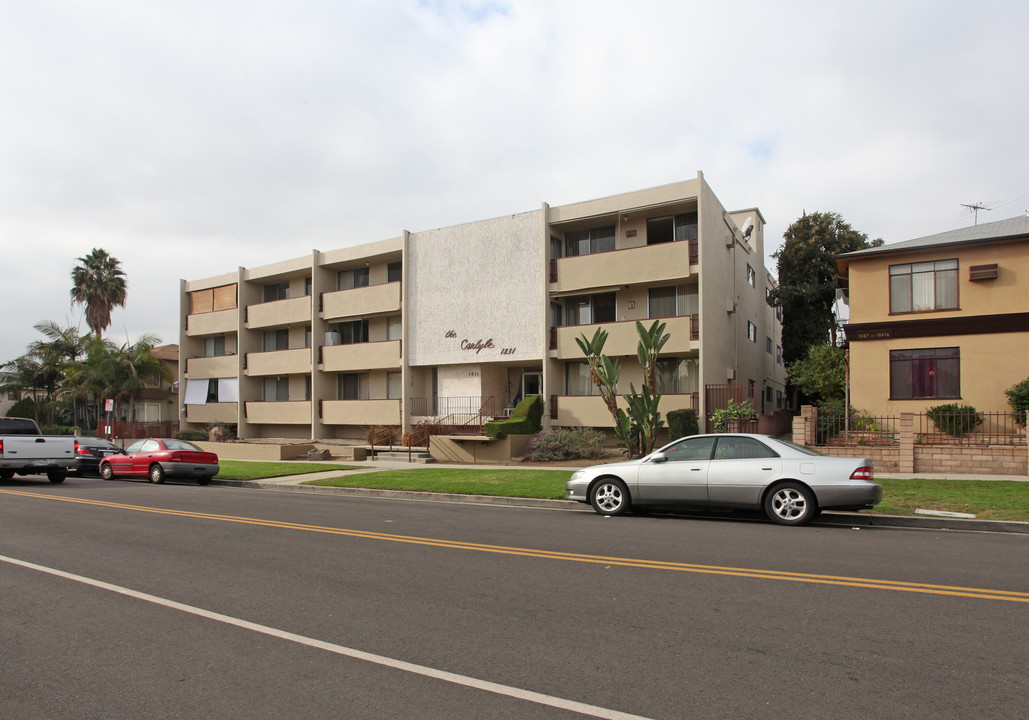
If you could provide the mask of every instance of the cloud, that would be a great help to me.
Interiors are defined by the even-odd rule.
[[[148,330],[178,341],[178,278],[192,279],[416,231],[582,200],[694,177],[700,169],[727,208],[759,206],[768,221],[767,242],[771,253],[786,227],[805,210],[837,210],[858,229],[891,243],[972,223],[959,204],[995,199],[1000,205],[979,220],[1003,219],[1029,208],[1029,189],[1020,159],[1029,100],[1020,90],[1029,55],[1022,37],[1029,9],[1017,2],[981,2],[972,16],[957,2],[778,3],[584,2],[331,2],[324,0],[237,3],[59,1],[10,4],[0,11],[0,61],[8,69],[0,117],[0,236],[9,273],[3,292],[6,305],[28,302],[25,317],[5,323],[0,360],[16,357],[37,336],[30,326],[41,319],[78,321],[67,300],[74,259],[100,246],[122,261],[130,282],[127,307],[115,312],[115,329],[130,338]]]

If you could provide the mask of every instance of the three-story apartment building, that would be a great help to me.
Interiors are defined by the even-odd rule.
[[[480,414],[501,415],[525,395],[545,396],[547,424],[607,428],[614,425],[591,382],[575,338],[602,327],[610,333],[604,353],[622,358],[621,392],[641,386],[635,322],[664,321],[671,338],[663,350],[658,375],[663,411],[693,407],[704,417],[711,403],[706,390],[732,385],[765,413],[782,407],[785,378],[781,349],[781,317],[765,302],[773,280],[764,266],[763,219],[757,208],[727,212],[700,174],[692,180],[611,197],[421,232],[403,232],[398,238],[289,260],[181,284],[183,421],[186,428],[216,422],[237,424],[239,437],[362,438],[371,425],[410,426],[427,418],[466,418]]]

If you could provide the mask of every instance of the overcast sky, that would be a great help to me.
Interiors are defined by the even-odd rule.
[[[944,0],[723,2],[571,0],[450,1],[446,0],[0,0],[0,243],[2,247],[0,362],[16,358],[38,334],[31,325],[43,319],[87,329],[80,308],[69,305],[70,273],[78,258],[99,246],[120,260],[129,282],[126,307],[115,311],[108,336],[122,343],[148,331],[177,343],[179,278],[192,279],[424,230],[589,199],[694,178],[699,169],[728,210],[758,206],[765,216],[769,255],[780,244],[785,228],[805,211],[837,211],[858,230],[891,243],[973,224],[962,204],[984,203],[979,223],[1025,214],[1029,205],[1026,124],[1029,113],[1029,3],[1019,0],[961,3]]]

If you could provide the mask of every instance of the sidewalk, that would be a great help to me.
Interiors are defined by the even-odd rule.
[[[249,481],[225,480],[214,479],[211,484],[244,488],[320,494],[416,500],[436,502],[481,504],[556,509],[569,511],[594,512],[589,505],[567,500],[432,493],[413,491],[313,486],[300,484],[306,481],[388,470],[439,468],[469,469],[505,469],[513,466],[507,465],[414,464],[401,461],[366,461],[358,463],[322,461],[326,464],[342,464],[356,466],[355,470],[338,470]],[[946,517],[873,515],[866,513],[825,511],[812,525],[864,527],[892,527],[1029,534],[1029,522],[1006,522]],[[917,478],[947,480],[971,480],[994,481],[1002,480],[1029,482],[1029,476],[1001,476],[981,474],[913,474],[885,473],[880,477],[892,479],[906,479]],[[534,470],[572,470],[566,467],[533,466]]]

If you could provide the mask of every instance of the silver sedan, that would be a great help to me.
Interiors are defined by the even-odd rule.
[[[872,461],[867,458],[840,458],[827,456],[804,447],[768,436],[744,434],[710,434],[682,438],[641,459],[600,465],[576,471],[566,486],[566,498],[593,505],[596,512],[605,515],[622,515],[633,506],[671,505],[761,509],[776,523],[799,526],[815,519],[823,509],[858,510],[872,507],[881,500],[882,488],[873,481]]]

